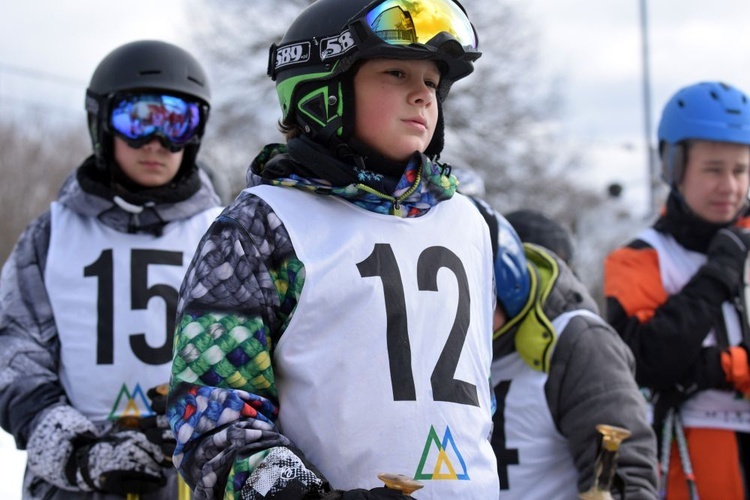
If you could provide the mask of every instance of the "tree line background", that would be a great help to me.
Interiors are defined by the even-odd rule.
[[[446,124],[446,146],[441,159],[460,169],[469,168],[479,173],[485,183],[485,198],[502,213],[521,208],[536,208],[567,226],[575,238],[575,270],[602,305],[601,288],[602,264],[605,254],[649,222],[632,218],[629,210],[606,192],[597,192],[580,180],[587,175],[586,150],[572,150],[562,143],[559,118],[562,105],[556,75],[545,75],[539,67],[538,35],[532,22],[506,0],[468,0],[463,1],[476,27],[483,53],[472,75],[454,85],[445,104]],[[199,158],[211,168],[222,198],[228,203],[243,187],[246,167],[264,144],[283,140],[276,127],[280,112],[274,85],[265,74],[270,43],[280,40],[288,24],[310,0],[225,0],[219,3],[208,0],[188,0],[190,25],[185,28],[190,37],[184,46],[196,55],[208,71],[213,93],[211,116]],[[10,113],[5,111],[0,99],[0,235],[0,261],[4,262],[25,225],[49,207],[65,177],[90,154],[91,148],[82,111],[75,119],[58,117],[49,124],[50,110],[37,106]]]

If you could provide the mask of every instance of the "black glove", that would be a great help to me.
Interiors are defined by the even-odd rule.
[[[167,460],[171,462],[176,445],[176,439],[169,425],[169,421],[165,415],[167,403],[168,385],[164,384],[152,388],[147,391],[147,395],[151,402],[151,408],[155,414],[151,416],[139,419],[137,426],[147,437],[151,442],[160,446],[162,452]]]
[[[151,409],[158,415],[165,415],[166,411],[168,390],[168,384],[161,384],[151,388],[147,392],[147,396],[150,401]]]
[[[176,439],[169,425],[168,418],[164,415],[155,415],[140,419],[138,428],[147,438],[151,442],[159,446],[166,461],[171,462],[174,451],[176,447]]]
[[[702,273],[711,275],[725,285],[728,292],[729,297],[737,296],[742,280],[745,262],[750,248],[750,231],[740,228],[732,227],[719,230],[711,240],[707,253],[707,261],[701,269]]]
[[[322,500],[410,500],[414,500],[414,497],[405,494],[400,491],[383,487],[378,487],[369,490],[359,489],[345,491],[339,490],[334,491],[322,496]]]
[[[167,463],[160,447],[149,441],[144,433],[133,430],[117,430],[98,437],[83,437],[75,444],[75,468],[68,468],[70,482],[86,489],[81,483],[97,491],[122,495],[133,493],[143,494],[157,490],[167,483],[163,473],[163,466]]]

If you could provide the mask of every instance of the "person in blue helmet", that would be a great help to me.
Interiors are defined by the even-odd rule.
[[[138,40],[115,48],[96,66],[87,89],[85,105],[93,152],[70,174],[50,208],[27,226],[4,266],[0,280],[0,425],[14,437],[17,447],[28,452],[22,495],[23,499],[117,499],[132,493],[145,500],[177,498],[177,476],[170,457],[175,443],[162,409],[149,396],[149,388],[168,383],[178,289],[200,238],[220,211],[218,196],[197,157],[210,106],[209,82],[199,62],[184,49],[162,41]]]
[[[571,499],[591,490],[598,472],[595,467],[600,436],[596,427],[605,424],[626,429],[632,433],[620,446],[612,495],[616,498],[655,499],[657,488],[656,441],[647,417],[646,404],[635,382],[633,356],[614,330],[599,316],[596,304],[586,288],[558,255],[538,245],[522,242],[510,223],[482,200],[474,200],[489,226],[494,252],[494,271],[497,302],[494,319],[492,381],[497,406],[491,443],[496,454],[501,499]]]
[[[722,82],[705,81],[687,86],[677,91],[665,104],[658,129],[662,176],[670,189],[666,204],[657,221],[628,244],[613,251],[606,259],[604,272],[608,319],[635,354],[637,382],[650,393],[653,410],[653,424],[660,440],[661,494],[667,498],[748,498],[750,471],[750,382],[747,351],[749,333],[745,271],[750,244],[748,202],[750,179],[750,103],[746,94],[738,88]]]
[[[198,498],[370,499],[405,498],[401,490],[385,486],[378,474],[387,473],[421,483],[418,499],[497,499],[499,494],[495,457],[490,444],[492,401],[490,386],[491,328],[493,303],[491,247],[484,222],[468,198],[456,192],[457,179],[438,158],[443,146],[443,102],[452,83],[469,75],[480,54],[475,31],[463,7],[456,0],[316,0],[299,14],[278,45],[271,46],[268,69],[279,94],[285,143],[266,145],[248,169],[248,186],[223,213],[202,240],[185,279],[180,296],[168,414],[177,440],[174,461]]]

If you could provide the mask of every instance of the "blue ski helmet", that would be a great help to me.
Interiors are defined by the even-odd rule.
[[[689,140],[702,140],[750,145],[750,103],[743,92],[723,82],[701,82],[683,88],[673,95],[664,107],[658,129],[658,138],[663,180],[674,189],[682,179],[686,160],[686,153],[683,142]]]
[[[502,308],[509,320],[519,314],[528,300],[531,288],[531,281],[523,246],[521,241],[512,225],[503,217],[482,200],[472,197],[472,199],[488,225],[493,249],[494,267],[496,294],[498,303]]]

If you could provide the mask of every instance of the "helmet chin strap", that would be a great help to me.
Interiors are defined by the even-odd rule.
[[[424,152],[424,154],[435,161],[439,159],[441,153],[444,147],[444,124],[442,104],[442,99],[438,98],[436,102],[438,107],[438,117],[433,135],[431,140]]]

